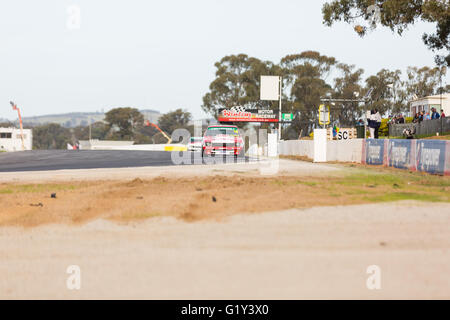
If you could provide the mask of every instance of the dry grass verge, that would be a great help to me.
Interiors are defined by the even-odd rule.
[[[206,219],[221,220],[230,215],[244,213],[252,214],[262,212],[327,205],[344,205],[403,200],[414,200],[450,202],[450,178],[430,175],[389,168],[368,168],[352,165],[345,165],[352,168],[340,176],[326,177],[311,176],[307,177],[280,176],[274,177],[216,176],[200,178],[173,178],[137,179],[126,181],[91,181],[44,184],[28,184],[6,183],[0,184],[0,226],[22,226],[29,227],[52,223],[77,224],[100,218],[121,222],[125,222],[163,216],[171,216],[191,222]],[[51,193],[56,193],[56,198],[51,197]]]

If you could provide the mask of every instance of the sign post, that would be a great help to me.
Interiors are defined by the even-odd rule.
[[[281,140],[281,123],[282,111],[281,107],[282,99],[282,76],[261,76],[260,96],[260,100],[270,101],[274,101],[279,100],[279,114],[278,118],[279,120],[278,133],[278,139]]]
[[[319,106],[319,124],[324,126],[323,127],[325,130],[325,126],[329,124],[330,122],[330,111],[329,107],[323,104]]]
[[[278,140],[281,141],[281,120],[282,110],[281,106],[282,100],[281,102],[282,94],[282,78],[280,75],[279,80],[279,127],[278,132],[279,130],[279,136]]]

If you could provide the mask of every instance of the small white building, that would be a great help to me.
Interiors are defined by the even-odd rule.
[[[410,101],[410,115],[413,116],[418,112],[423,111],[426,113],[431,112],[431,108],[435,107],[439,114],[442,108],[446,116],[450,116],[450,93],[446,93],[442,95],[442,100],[441,95],[437,95],[429,96]],[[441,104],[442,101],[442,106]]]
[[[16,128],[0,128],[0,151],[6,151],[10,152],[15,151],[22,151],[23,149],[22,147],[21,130]],[[25,150],[32,150],[32,129],[23,129],[24,147]]]

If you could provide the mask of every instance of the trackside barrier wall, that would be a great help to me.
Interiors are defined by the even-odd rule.
[[[354,162],[372,165],[388,166],[415,171],[421,171],[435,174],[450,175],[450,141],[438,140],[378,139],[353,139],[345,141],[327,141],[327,161],[348,162]],[[280,155],[304,156],[311,159],[314,159],[314,145],[312,140],[289,140],[280,142]]]
[[[314,140],[282,140],[279,145],[280,151],[280,155],[293,156],[303,156],[312,159],[314,158]]]
[[[344,141],[327,141],[326,157],[327,161],[354,162],[361,163],[361,152],[363,143],[363,139],[351,139]],[[280,142],[280,155],[295,156],[303,156],[314,160],[314,145],[313,140],[285,140]]]
[[[178,144],[149,144],[147,145],[94,145],[90,147],[90,150],[117,150],[138,151],[187,151],[187,146]],[[82,149],[87,149],[86,147]]]
[[[352,162],[361,163],[361,153],[362,151],[363,139],[348,139],[350,140],[334,141],[327,141],[327,161],[346,162]]]
[[[373,165],[379,165],[388,166],[415,171],[421,171],[435,174],[450,175],[450,141],[438,140],[419,140],[387,139],[381,140],[366,139],[362,149],[362,163]]]

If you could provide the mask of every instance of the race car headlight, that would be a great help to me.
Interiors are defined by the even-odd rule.
[[[211,146],[211,142],[205,142],[205,146],[208,146],[206,147]]]

